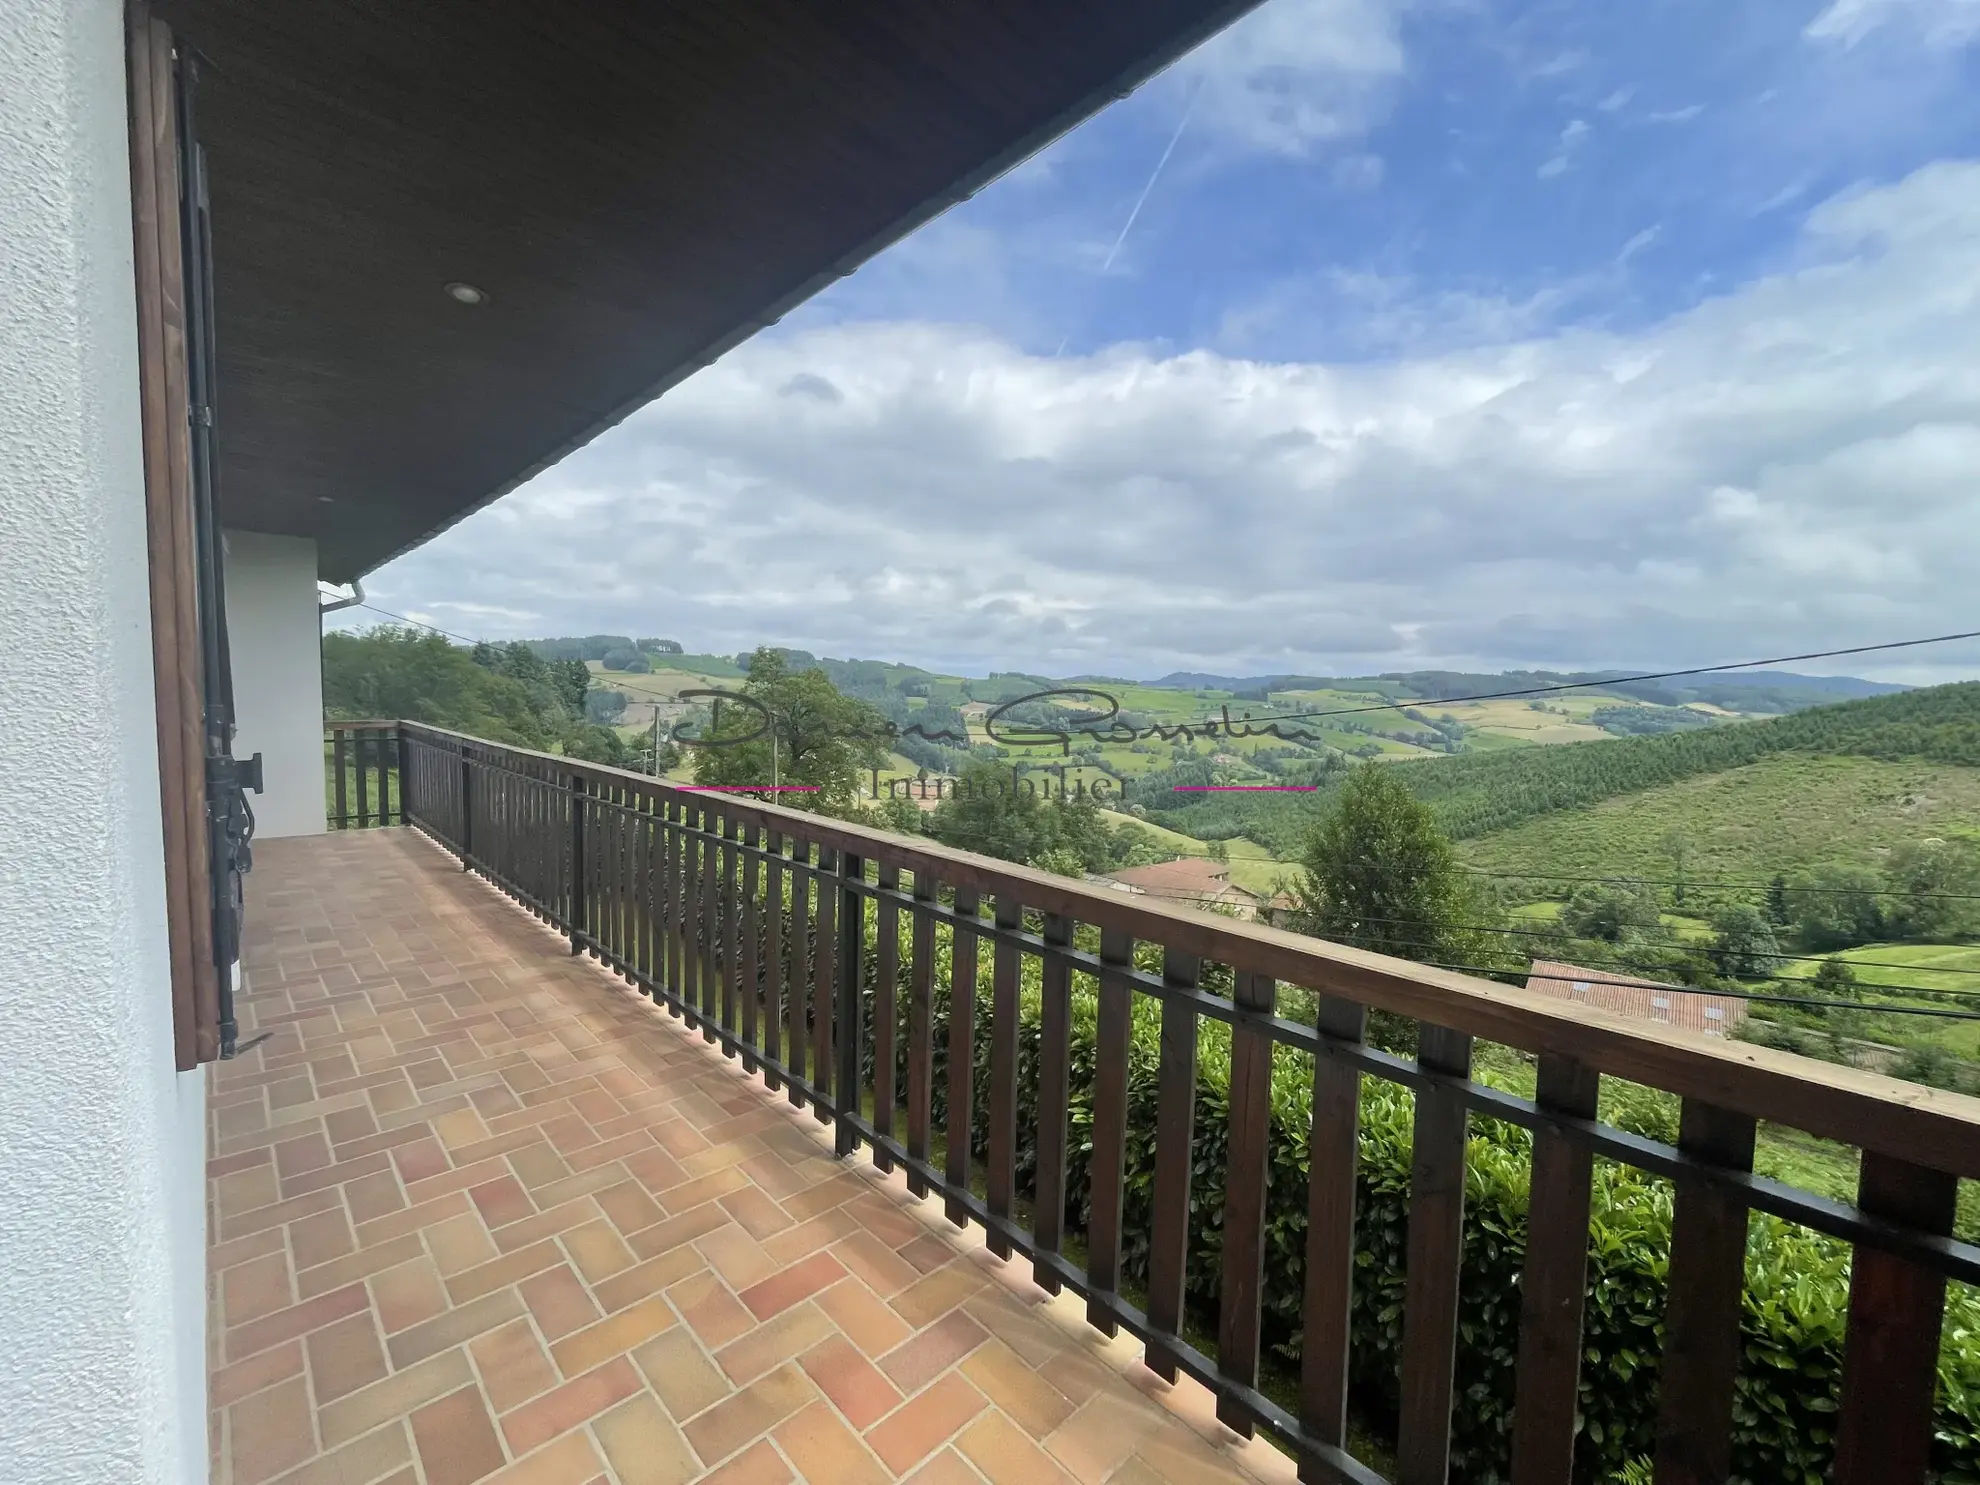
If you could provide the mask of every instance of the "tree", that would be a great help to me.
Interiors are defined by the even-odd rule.
[[[653,654],[680,655],[684,653],[683,647],[678,641],[658,638],[642,638],[637,641],[636,648],[640,651]]]
[[[753,653],[741,692],[754,704],[717,706],[705,737],[723,745],[693,749],[696,783],[760,787],[774,782],[815,786],[815,792],[788,794],[780,802],[844,817],[858,814],[861,774],[885,762],[885,719],[869,703],[842,695],[821,670],[790,671],[778,651],[765,647]]]
[[[472,656],[474,663],[490,670],[495,670],[499,668],[502,656],[498,647],[486,641],[478,641],[473,645]]]
[[[357,633],[333,633],[323,637],[322,680],[325,715],[332,718],[394,717],[417,721],[523,747],[541,749],[553,743],[567,721],[555,697],[500,671],[477,665],[468,650],[437,634],[388,625]]]
[[[1819,953],[1877,941],[1885,936],[1886,929],[1880,881],[1868,867],[1832,864],[1798,876],[1786,887],[1785,904],[1797,943],[1805,950]]]
[[[1859,998],[1858,980],[1850,964],[1841,958],[1826,958],[1818,966],[1808,983],[1821,999],[1852,1000]]]
[[[1407,959],[1494,969],[1511,968],[1511,957],[1489,930],[1492,909],[1461,868],[1452,845],[1437,827],[1430,812],[1386,766],[1370,765],[1355,769],[1344,784],[1332,810],[1311,830],[1301,856],[1301,870],[1293,890],[1292,926],[1313,935]],[[1371,1035],[1394,1049],[1414,1047],[1413,1022],[1371,1016]]]
[[[1768,884],[1764,909],[1765,916],[1776,928],[1785,927],[1793,921],[1788,902],[1786,877],[1777,873]]]
[[[1055,846],[1040,853],[1032,864],[1043,870],[1074,878],[1083,876],[1085,868],[1077,853],[1063,846]]]
[[[1775,974],[1783,962],[1778,941],[1769,922],[1759,908],[1747,903],[1737,903],[1720,909],[1712,921],[1715,934],[1711,953],[1722,974],[1735,979],[1759,979]]]
[[[581,718],[586,714],[586,698],[590,688],[590,673],[584,661],[572,659],[551,662],[549,668],[553,682],[560,688],[565,701],[574,716]]]
[[[1005,766],[986,760],[973,760],[965,764],[955,791],[932,811],[927,822],[928,832],[945,845],[1016,862],[1029,862],[1056,843],[1045,805],[1034,793],[1018,787]]]
[[[1230,858],[1228,844],[1225,840],[1219,839],[1208,843],[1207,854],[1212,861],[1222,864],[1228,864]]]
[[[606,652],[601,661],[602,669],[614,672],[625,672],[632,662],[640,658],[638,651],[628,648],[615,648]]]
[[[1885,876],[1891,890],[1886,900],[1890,931],[1894,936],[1918,940],[1937,940],[1962,936],[1973,927],[1975,903],[1965,899],[1980,888],[1980,871],[1976,871],[1975,852],[1969,844],[1929,840],[1895,847],[1886,863]]]
[[[1666,833],[1663,843],[1665,855],[1670,864],[1673,884],[1673,906],[1682,907],[1686,901],[1687,870],[1691,856],[1691,843],[1688,835],[1682,830],[1674,829]]]
[[[1653,894],[1643,883],[1606,883],[1586,885],[1578,889],[1563,909],[1560,919],[1569,932],[1579,937],[1618,943],[1629,937],[1639,938],[1656,934],[1661,927],[1660,911]]]
[[[918,835],[922,833],[923,814],[913,800],[897,794],[888,797],[879,802],[873,812],[881,827],[904,835]]]
[[[588,722],[609,726],[618,724],[624,715],[628,702],[627,695],[615,690],[600,689],[587,691],[585,699],[585,717]]]
[[[638,761],[618,733],[605,726],[584,726],[576,730],[566,741],[564,750],[567,756],[590,762],[621,768],[635,768]]]

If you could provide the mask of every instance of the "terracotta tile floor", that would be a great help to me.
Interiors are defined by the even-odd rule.
[[[483,1480],[511,1485],[917,1481],[921,1485],[1291,1480],[1288,1460],[1218,1428],[1203,1388],[1160,1384],[1125,1338],[1111,1343],[1083,1324],[1070,1297],[1047,1301],[1022,1264],[1005,1265],[863,1160],[834,1161],[823,1128],[562,941],[413,831],[393,828],[256,844],[241,1036],[269,1038],[212,1075],[210,1183],[212,1442],[219,1485],[456,1485]]]

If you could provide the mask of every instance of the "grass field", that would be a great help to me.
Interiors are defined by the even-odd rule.
[[[1671,866],[1666,840],[1681,831],[1689,845],[1688,873],[1695,880],[1765,881],[1775,874],[1830,861],[1876,865],[1881,852],[1904,842],[1970,832],[1980,817],[1980,769],[1841,756],[1780,755],[1751,765],[1530,820],[1514,828],[1459,844],[1467,863],[1497,872],[1669,877]]]
[[[1980,945],[1931,945],[1886,943],[1861,946],[1828,956],[1848,963],[1860,985],[1867,987],[1908,987],[1980,996]],[[1900,1040],[1908,1045],[1929,1041],[1966,1060],[1980,1060],[1980,1022],[1936,1021],[1908,1018],[1885,1017],[1879,1039]],[[1784,967],[1781,978],[1789,982],[1808,978],[1820,967],[1815,961],[1795,960]],[[1898,994],[1901,1002],[1918,1005],[1949,1004],[1943,997]],[[1980,1011],[1980,1001],[1966,1001],[1955,1008]]]

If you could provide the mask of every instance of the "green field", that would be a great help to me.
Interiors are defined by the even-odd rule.
[[[1542,815],[1507,830],[1459,843],[1467,863],[1495,872],[1671,877],[1670,837],[1679,832],[1688,844],[1687,874],[1695,880],[1761,881],[1823,863],[1878,864],[1884,851],[1908,841],[1965,834],[1980,826],[1980,768],[1852,757],[1783,754],[1741,767],[1603,801],[1590,807]]]
[[[1980,946],[1886,943],[1865,945],[1828,956],[1848,963],[1860,986],[1884,988],[1902,1003],[1925,1006],[1952,1004],[1943,997],[1903,993],[1908,988],[1980,996]],[[1911,1046],[1928,1040],[1957,1056],[1980,1061],[1980,1022],[1941,1021],[1885,1016],[1876,1023],[1877,1038]],[[1810,977],[1819,963],[1805,959],[1789,962],[1781,976],[1787,984]],[[1980,1010],[1980,999],[1958,1003],[1959,1010]]]

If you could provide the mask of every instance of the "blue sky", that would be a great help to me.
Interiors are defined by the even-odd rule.
[[[1253,29],[1268,53],[1284,29],[1339,26],[1336,65],[1233,86],[1215,61],[1188,63],[1105,113],[819,299],[790,323],[909,318],[985,324],[1029,351],[1082,353],[1122,341],[1277,359],[1367,358],[1406,347],[1387,305],[1426,300],[1477,301],[1476,317],[1409,321],[1407,347],[1581,322],[1624,328],[1671,314],[1792,254],[1802,208],[1859,182],[1890,179],[1980,139],[1980,51],[1930,42],[1935,10],[1953,27],[1975,4],[1892,4],[1880,23],[1827,40],[1807,33],[1823,9],[1791,0],[1665,0],[1644,5],[1269,4],[1220,45],[1234,51]],[[1172,140],[1176,144],[1111,266],[1104,261]]]
[[[1674,0],[1630,6],[1471,0],[1272,0],[1245,21],[562,465],[372,580],[380,602],[477,635],[629,630],[725,651],[764,641],[977,670],[1386,669],[1422,665],[1677,665],[1980,626],[1967,601],[1980,535],[1980,0]],[[1971,650],[1858,670],[1927,680],[1980,665]]]

